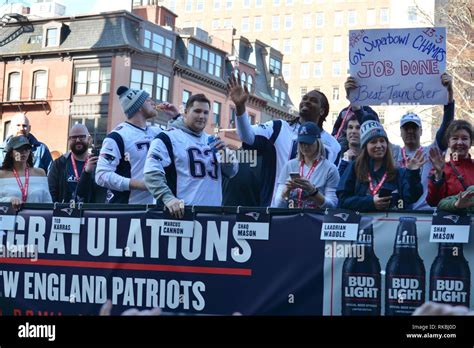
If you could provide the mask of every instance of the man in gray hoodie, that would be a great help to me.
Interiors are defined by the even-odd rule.
[[[235,176],[238,171],[238,163],[232,151],[228,149],[223,141],[204,132],[208,120],[210,109],[210,101],[202,94],[197,94],[190,97],[186,103],[185,114],[172,123],[169,129],[159,134],[151,144],[144,169],[145,185],[155,198],[162,201],[173,216],[180,218],[184,215],[184,205],[222,206],[222,175],[229,177]]]

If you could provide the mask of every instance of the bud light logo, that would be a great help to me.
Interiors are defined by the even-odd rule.
[[[467,305],[468,292],[466,291],[467,285],[464,281],[459,280],[441,279],[434,279],[435,285],[435,290],[432,290],[432,301],[437,302],[456,304],[462,304]]]
[[[388,292],[388,296],[389,300],[393,300],[398,302],[401,299],[407,301],[422,301],[423,290],[420,288],[422,284],[419,279],[413,278],[405,278],[393,277],[390,282]]]
[[[374,286],[376,286],[376,282],[374,277],[366,276],[349,276],[347,281],[347,285],[344,290],[344,296],[350,298],[361,298],[378,299],[378,293],[379,289]]]

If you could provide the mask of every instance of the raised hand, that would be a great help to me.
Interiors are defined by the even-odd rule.
[[[374,205],[377,210],[385,210],[389,209],[391,201],[392,196],[383,197],[379,197],[378,193],[374,196],[373,197]]]
[[[463,191],[465,192],[461,192],[458,194],[458,198],[454,205],[455,205],[456,208],[461,209],[469,208],[474,206],[474,191]]]
[[[357,86],[358,86],[356,81],[354,77],[349,76],[346,81],[344,85],[346,92],[346,98],[349,99],[349,95],[351,90],[357,88]]]
[[[231,99],[234,103],[237,109],[237,115],[242,115],[245,110],[245,105],[249,97],[249,93],[246,83],[243,88],[240,75],[237,80],[235,76],[236,75],[232,74],[228,79],[227,88],[229,95]]]
[[[438,181],[441,177],[444,170],[445,165],[445,161],[444,157],[441,153],[438,148],[432,148],[430,149],[429,154],[429,158],[435,170],[435,176]]]
[[[408,159],[407,165],[406,168],[412,170],[416,170],[421,168],[427,161],[424,157],[422,148],[419,148],[413,157]]]
[[[157,105],[157,107],[156,107],[158,111],[164,114],[170,119],[174,118],[175,117],[179,114],[179,109],[173,104],[167,102],[163,102],[163,103]]]
[[[449,74],[445,73],[444,72],[441,76],[441,81],[442,85],[446,87],[448,92],[448,102],[452,102],[454,100],[453,97],[453,82],[452,78]]]

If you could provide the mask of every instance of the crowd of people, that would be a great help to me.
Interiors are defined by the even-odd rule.
[[[474,211],[474,163],[469,154],[473,141],[473,125],[464,120],[454,120],[454,105],[452,79],[448,74],[443,74],[440,81],[447,89],[448,98],[441,125],[432,144],[421,147],[420,140],[423,129],[421,117],[411,112],[400,117],[400,131],[404,146],[393,145],[375,111],[369,106],[350,105],[341,111],[331,133],[322,129],[330,108],[327,97],[320,91],[314,89],[303,96],[299,105],[299,116],[292,121],[275,120],[252,126],[245,108],[250,94],[246,86],[233,74],[227,82],[228,95],[235,105],[237,132],[242,142],[242,149],[257,152],[257,164],[254,168],[239,162],[235,153],[219,138],[205,132],[212,104],[204,94],[194,94],[187,100],[183,116],[175,105],[168,103],[156,104],[146,91],[121,86],[116,92],[127,119],[106,136],[99,153],[89,153],[91,138],[89,131],[84,125],[77,124],[70,129],[68,139],[69,151],[53,161],[47,147],[32,135],[28,118],[20,113],[12,119],[12,135],[2,144],[0,179],[0,201],[10,203],[18,210],[23,203],[70,202],[140,204],[161,204],[176,217],[183,217],[185,206],[194,205],[214,206],[231,205],[291,208],[342,208],[363,211],[395,209],[434,209]],[[149,121],[158,115],[158,108],[169,117],[168,127],[151,126]],[[358,85],[350,76],[345,84],[347,94]],[[449,162],[445,157],[449,149]]]

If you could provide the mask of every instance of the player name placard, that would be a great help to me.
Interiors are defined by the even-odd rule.
[[[244,212],[238,211],[236,218],[236,222],[234,226],[234,235],[236,239],[263,240],[269,240],[270,228],[270,216],[269,214],[252,211]]]
[[[191,238],[193,237],[194,227],[194,220],[175,220],[163,219],[159,221],[160,235],[165,236],[180,237]]]
[[[320,238],[322,240],[331,240],[352,241],[356,241],[359,229],[360,216],[354,212],[345,211],[341,210],[331,210],[326,212],[322,226]]]
[[[469,243],[470,223],[470,215],[460,215],[449,212],[438,211],[433,217],[430,235],[430,242],[437,243]]]
[[[54,208],[53,213],[52,220],[51,233],[64,233],[79,234],[81,225],[81,210],[72,208],[68,205],[60,205]]]

